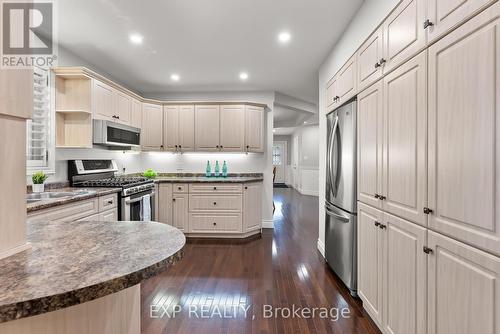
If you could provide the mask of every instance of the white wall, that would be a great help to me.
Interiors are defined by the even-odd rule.
[[[322,64],[319,70],[319,108],[320,112],[319,123],[319,184],[319,232],[318,249],[324,253],[325,228],[325,217],[324,204],[325,200],[326,164],[326,119],[323,114],[326,109],[326,83],[355,52],[364,41],[391,11],[399,1],[397,0],[365,0],[362,6],[351,22],[338,42]]]
[[[318,146],[319,138],[319,129],[317,125],[299,127],[292,135],[292,146],[291,150],[292,154],[292,163],[297,160],[298,164],[294,176],[296,179],[293,183],[298,191],[303,194],[308,195],[318,196],[319,188],[318,180],[319,178],[319,150]],[[298,150],[293,149],[296,142],[298,142]],[[295,152],[298,152],[298,156],[295,160]]]

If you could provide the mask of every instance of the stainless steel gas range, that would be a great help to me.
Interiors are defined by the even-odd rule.
[[[142,177],[132,177],[116,176],[115,174],[118,170],[116,163],[112,160],[70,160],[68,163],[68,178],[72,187],[80,187],[89,188],[93,187],[108,188],[120,188],[119,199],[119,220],[124,221],[154,221],[155,186],[152,180]]]

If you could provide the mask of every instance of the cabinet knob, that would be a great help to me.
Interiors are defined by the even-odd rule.
[[[379,227],[381,229],[386,229],[386,225],[382,224],[380,224]]]
[[[376,69],[380,67],[381,67],[381,65],[378,61],[374,66]]]
[[[376,227],[380,226],[380,223],[376,221],[374,224]]]
[[[107,204],[111,204],[109,205],[113,204],[113,200],[109,200],[108,199]]]
[[[382,200],[386,200],[386,197],[381,195],[379,195],[379,199]]]
[[[172,199],[174,203],[176,200],[175,198]]]
[[[386,61],[383,57],[382,60],[381,58],[379,62],[380,66],[381,66],[385,64],[386,62]]]
[[[179,185],[178,190],[182,190],[182,186],[181,188]]]
[[[376,194],[374,194],[374,197],[377,199],[381,198],[380,197],[380,195]]]
[[[430,248],[426,246],[423,246],[423,252],[427,254],[432,254],[433,252],[434,251]]]
[[[423,213],[428,215],[432,213],[433,211],[432,209],[425,207],[423,209]]]
[[[213,202],[213,205],[216,206],[217,204],[217,202]]]
[[[434,23],[429,20],[428,18],[424,23],[424,29],[428,29],[426,28],[434,26]]]
[[[216,222],[213,222],[213,225],[216,226],[217,225]]]
[[[216,190],[217,190],[217,187],[214,186],[213,189]]]
[[[243,188],[246,190],[249,188],[246,186]]]

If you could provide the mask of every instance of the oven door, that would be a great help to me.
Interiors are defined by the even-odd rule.
[[[155,193],[153,189],[147,191],[135,194],[128,196],[122,198],[121,203],[121,221],[145,221],[147,214],[146,209],[144,204],[144,200],[145,196],[149,195],[150,220],[153,221],[156,219],[154,214],[155,210]]]

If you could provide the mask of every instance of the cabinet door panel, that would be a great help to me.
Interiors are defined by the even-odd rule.
[[[142,104],[140,101],[133,99],[132,102],[131,116],[130,125],[137,128],[142,129]]]
[[[383,277],[384,287],[384,322],[384,332],[394,334],[414,334],[425,333],[426,329],[427,291],[426,279],[427,271],[427,259],[423,249],[426,242],[426,229],[389,214],[384,214],[384,223],[387,227],[385,234],[384,255],[385,260]]]
[[[264,121],[265,113],[263,107],[255,106],[251,106],[247,105],[245,109],[246,116],[245,123],[245,140],[246,150],[250,152],[264,152],[264,144],[265,128]]]
[[[179,136],[179,106],[174,106],[168,105],[164,107],[164,135],[163,133],[164,139],[164,146],[166,150],[172,151],[176,151],[177,147],[179,144],[178,140]]]
[[[327,84],[327,95],[326,93],[327,103],[326,101],[327,108],[326,113],[330,112],[331,111],[335,108],[336,103],[337,91],[337,78],[336,76],[330,80]]]
[[[195,140],[196,150],[203,151],[217,151],[220,140],[220,127],[219,118],[220,120],[219,109],[220,109],[218,105],[195,105]]]
[[[179,194],[177,193],[173,195],[173,200],[172,213],[173,211],[172,225],[180,230],[184,232],[188,232],[188,226],[189,216],[188,207],[189,199],[187,194]]]
[[[262,215],[261,211],[262,203],[262,183],[251,183],[249,184],[245,184],[243,194],[243,233],[249,232],[251,231],[260,229],[262,224]]]
[[[434,252],[429,255],[428,262],[429,277],[428,284],[428,334],[443,334],[447,333],[462,334],[478,333],[485,334],[498,334],[500,326],[500,259],[496,257],[439,234],[429,231],[428,238],[428,245]]]
[[[434,25],[429,28],[429,41],[432,42],[467,20],[486,7],[496,2],[498,0],[428,0],[428,9],[429,19]]]
[[[178,132],[179,139],[180,151],[194,151],[195,147],[195,126],[194,105],[181,105],[179,108],[179,114],[178,118],[179,122],[179,134]]]
[[[427,114],[427,77],[426,52],[422,53],[400,67],[384,78],[384,122],[383,129],[384,134],[383,165],[383,176],[382,193],[386,199],[382,201],[384,210],[422,225],[427,225],[427,216],[422,212],[425,205],[427,190],[426,170]]]
[[[245,105],[222,105],[220,111],[220,144],[223,151],[242,152],[244,151],[245,134]]]
[[[99,216],[99,221],[104,222],[116,222],[118,219],[118,213],[116,208],[100,213]]]
[[[381,201],[374,196],[381,193],[382,187],[382,125],[383,109],[382,82],[379,82],[358,95],[358,200],[364,203],[380,208],[382,207]]]
[[[159,184],[157,193],[158,205],[157,209],[158,211],[158,221],[165,224],[173,225],[172,200],[173,199],[172,194],[172,184]]]
[[[384,58],[386,62],[384,66],[384,72],[387,73],[401,64],[414,55],[426,45],[426,35],[423,24],[426,18],[426,5],[425,1],[417,0],[401,0],[395,11],[391,13],[384,23]]]
[[[94,118],[100,119],[111,120],[116,120],[112,117],[116,115],[115,109],[116,110],[114,90],[109,86],[99,81],[94,79],[93,90],[93,112]]]
[[[129,125],[131,120],[132,104],[132,98],[128,95],[121,92],[115,91],[116,105],[116,112],[117,122]]]
[[[142,148],[146,150],[161,150],[163,146],[163,111],[161,106],[152,104],[143,104],[143,126],[141,134],[142,137],[141,142]]]
[[[381,67],[374,66],[380,61],[383,56],[383,29],[379,28],[376,32],[375,31],[360,48],[357,55],[357,62],[358,66],[357,75],[357,80],[358,90],[361,91],[379,79],[382,75]]]
[[[375,322],[380,326],[382,323],[383,283],[382,279],[383,269],[383,242],[381,234],[381,229],[374,224],[383,222],[383,212],[358,202],[358,294],[363,302],[363,306]]]
[[[337,85],[337,94],[340,99],[336,104],[340,105],[346,102],[351,98],[357,93],[356,61],[356,57],[354,54],[348,61],[341,69],[338,74]]]
[[[500,146],[500,38],[499,25],[500,6],[495,5],[439,41],[429,49],[429,100],[428,205],[433,211],[429,216],[429,226],[434,230],[500,255],[500,155],[498,150]]]

